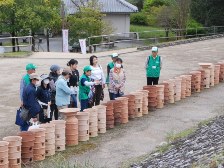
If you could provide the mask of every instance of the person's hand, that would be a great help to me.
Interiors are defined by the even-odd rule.
[[[105,88],[105,84],[103,84],[102,87],[103,90]]]
[[[49,107],[51,104],[51,102],[48,102]]]

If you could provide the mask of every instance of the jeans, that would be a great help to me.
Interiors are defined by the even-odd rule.
[[[30,124],[29,126],[29,122],[23,122],[25,123],[21,126],[20,127],[20,131],[28,131]]]
[[[158,85],[159,77],[147,77],[147,85]]]
[[[89,108],[88,107],[88,99],[84,99],[86,100],[82,100],[80,101],[81,105],[81,112],[85,109]]]
[[[76,94],[72,94],[71,97],[73,101],[74,105],[74,109],[75,108],[79,107],[77,105],[77,95]],[[70,107],[72,107],[72,104],[70,104]]]
[[[124,95],[124,93],[116,93],[118,94],[112,93],[110,91],[111,100],[115,100],[115,99]]]

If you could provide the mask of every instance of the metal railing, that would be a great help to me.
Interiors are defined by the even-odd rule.
[[[214,26],[210,27],[200,27],[196,28],[178,29],[171,29],[167,30],[163,29],[159,30],[144,31],[140,32],[133,32],[119,33],[106,35],[94,36],[88,37],[87,42],[87,44],[89,48],[89,52],[104,51],[112,49],[119,49],[133,47],[138,47],[148,45],[156,44],[164,42],[174,41],[184,39],[195,38],[199,37],[215,35],[224,33],[224,26]]]
[[[8,52],[12,51],[12,48],[16,48],[17,51],[19,47],[20,52],[21,51],[31,51],[32,45],[32,38],[34,37],[30,36],[21,36],[19,37],[1,37],[0,40],[0,47],[3,48],[4,48],[4,52]],[[12,39],[15,39],[15,45],[12,45]]]

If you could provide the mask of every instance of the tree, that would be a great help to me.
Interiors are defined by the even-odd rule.
[[[44,28],[57,29],[61,23],[60,14],[60,5],[61,1],[59,0],[37,0],[33,1],[27,0],[14,0],[13,3],[6,3],[0,6],[0,13],[1,31],[9,32],[12,37],[18,36],[17,35],[25,33],[26,34],[31,31],[32,36],[34,37],[36,32],[39,30]],[[35,41],[33,37],[32,44],[33,42],[32,50],[35,51]],[[12,45],[15,46],[15,41],[13,38],[12,42]],[[15,51],[15,47],[13,47],[13,51]]]
[[[143,8],[144,2],[144,0],[128,0],[128,2],[138,7],[138,9],[140,12]]]

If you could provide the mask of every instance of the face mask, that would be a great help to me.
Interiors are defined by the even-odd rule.
[[[48,80],[50,79],[44,79],[43,83],[44,81],[44,84],[48,85],[46,84],[49,84],[50,81]]]
[[[121,68],[121,64],[116,64],[116,68]]]

